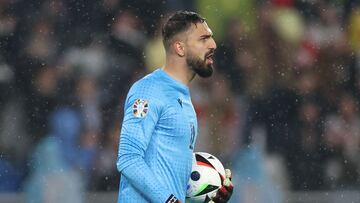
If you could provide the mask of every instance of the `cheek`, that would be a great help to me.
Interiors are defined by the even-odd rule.
[[[205,54],[207,53],[205,53],[203,48],[201,47],[203,46],[201,46],[196,43],[193,44],[193,45],[189,47],[189,54],[194,57],[199,58],[203,60],[205,58]]]
[[[204,54],[201,52],[199,51],[193,50],[189,52],[188,51],[188,55],[190,58],[203,60],[205,55],[206,54]]]
[[[199,51],[195,52],[195,56],[200,59],[203,60],[205,59],[205,52],[201,51],[200,49]]]

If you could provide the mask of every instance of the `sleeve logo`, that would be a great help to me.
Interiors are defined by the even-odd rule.
[[[148,104],[147,100],[139,99],[138,99],[134,102],[133,107],[133,115],[138,118],[142,118],[146,116],[148,111]]]

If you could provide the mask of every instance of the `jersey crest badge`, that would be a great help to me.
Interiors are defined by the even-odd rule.
[[[138,99],[134,102],[133,107],[133,115],[138,118],[142,118],[146,116],[148,111],[148,101],[146,100],[140,99]]]

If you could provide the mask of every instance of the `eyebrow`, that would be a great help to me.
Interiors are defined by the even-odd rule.
[[[203,34],[205,35],[201,35],[200,38],[201,39],[209,38],[213,36],[212,34]]]

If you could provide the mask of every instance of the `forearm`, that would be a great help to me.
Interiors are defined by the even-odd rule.
[[[157,179],[150,167],[146,164],[144,160],[140,155],[130,154],[124,154],[119,156],[118,165],[118,169],[131,185],[139,191],[145,197],[151,202],[155,202],[164,203],[169,197],[172,193],[161,181]]]

